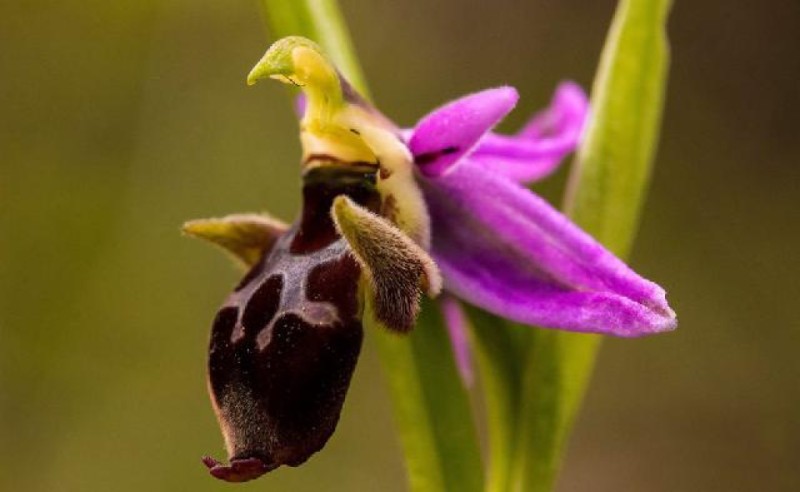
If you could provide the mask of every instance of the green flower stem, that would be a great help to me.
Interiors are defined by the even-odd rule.
[[[401,336],[370,327],[366,327],[375,339],[391,392],[396,422],[405,456],[411,490],[418,492],[456,491],[463,492],[480,491],[483,486],[483,474],[479,448],[468,395],[457,372],[451,347],[438,310],[431,302],[424,304],[416,329],[410,336]],[[302,35],[316,41],[327,53],[346,77],[362,94],[367,95],[367,89],[342,17],[334,0],[261,0],[270,29],[274,36]]]
[[[516,444],[516,453],[511,466],[511,482],[513,486],[509,490],[531,492],[547,492],[553,489],[560,467],[566,442],[572,427],[573,422],[592,372],[600,338],[592,335],[579,335],[570,333],[537,329],[532,335],[523,372],[522,394],[518,425],[519,440]]]
[[[564,208],[574,221],[617,254],[624,258],[632,245],[656,150],[664,97],[669,56],[665,28],[671,1],[667,0],[622,0],[619,4],[603,51],[592,91],[592,115],[571,176]],[[591,375],[600,339],[596,336],[541,330],[536,330],[530,345],[523,377],[520,431],[521,436],[514,471],[515,490],[536,492],[552,490],[559,468],[565,444]]]
[[[460,379],[452,352],[448,335],[444,327],[440,312],[432,302],[425,302],[412,336],[403,337],[375,329],[381,359],[391,388],[396,421],[404,451],[411,491],[481,491],[483,486],[483,468],[468,395]]]
[[[473,307],[468,307],[468,315],[472,334],[471,344],[475,349],[485,403],[487,422],[488,443],[490,452],[486,482],[486,490],[490,492],[503,492],[511,490],[511,464],[516,451],[521,394],[522,380],[527,343],[532,335],[530,327],[515,324]]]

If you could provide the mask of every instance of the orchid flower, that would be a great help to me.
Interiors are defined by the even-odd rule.
[[[637,274],[524,185],[550,174],[577,143],[588,111],[585,97],[578,87],[567,82],[559,88],[551,106],[513,137],[492,133],[492,129],[516,104],[518,97],[514,88],[502,87],[473,94],[446,105],[425,116],[412,130],[401,130],[356,93],[314,42],[291,36],[274,43],[248,76],[249,85],[268,77],[301,87],[305,97],[300,125],[302,147],[303,211],[291,227],[267,215],[235,215],[186,223],[185,232],[219,244],[251,269],[220,309],[212,329],[209,357],[209,390],[228,450],[230,465],[204,458],[213,476],[230,481],[248,481],[281,465],[298,466],[323,447],[334,431],[361,345],[362,322],[402,334],[411,331],[419,312],[421,292],[435,298],[443,289],[451,296],[517,322],[544,327],[621,336],[637,336],[674,329],[676,321],[661,288]],[[457,353],[464,350],[461,315],[452,297],[444,297]]]

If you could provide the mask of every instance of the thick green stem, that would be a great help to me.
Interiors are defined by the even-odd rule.
[[[517,424],[519,420],[520,394],[527,343],[532,334],[530,328],[508,322],[476,308],[470,308],[468,312],[471,323],[472,344],[475,348],[485,401],[487,421],[488,443],[490,451],[485,489],[489,492],[504,492],[510,490],[512,463],[519,430]]]
[[[448,336],[439,312],[434,303],[428,302],[424,306],[412,336],[401,336],[381,331],[376,332],[381,359],[392,391],[395,417],[404,451],[411,491],[481,491],[483,484],[483,473],[477,439],[468,396],[457,371]]]
[[[432,303],[426,303],[413,333],[405,337],[368,326],[375,339],[391,392],[396,422],[405,456],[411,490],[418,492],[442,492],[446,491],[477,492],[483,488],[483,470],[468,394],[459,377],[448,337],[437,309]],[[359,92],[366,95],[367,89],[342,17],[334,0],[261,0],[271,32],[277,37],[300,34],[317,42]]]

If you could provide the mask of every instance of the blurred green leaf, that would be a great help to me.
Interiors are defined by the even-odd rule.
[[[572,219],[622,258],[627,255],[633,240],[655,153],[662,111],[668,61],[665,27],[671,1],[667,0],[622,0],[619,4],[602,54],[592,93],[592,115],[570,179],[565,208]],[[560,464],[566,441],[592,372],[600,338],[596,336],[536,329],[530,346],[523,380],[520,437],[514,473],[515,490],[548,491],[552,489]]]
[[[502,492],[510,489],[510,481],[511,465],[517,439],[523,367],[527,343],[532,334],[530,327],[515,324],[476,308],[468,308],[472,340],[477,357],[486,409],[488,441],[490,451],[486,487],[487,491]]]
[[[468,395],[457,371],[451,346],[440,315],[434,303],[426,302],[415,329],[411,336],[399,336],[371,326],[366,327],[375,338],[391,391],[396,423],[404,450],[411,490],[419,492],[452,490],[462,492],[478,491],[482,489],[483,474],[479,448]],[[335,0],[261,0],[269,25],[274,36],[301,35],[316,41],[330,56],[353,85],[364,95],[368,93],[344,23]]]
[[[571,176],[564,206],[566,212],[583,228],[620,256],[627,256],[634,239],[656,149],[660,126],[669,60],[668,45],[665,31],[671,0],[622,0],[615,15],[602,55],[592,91],[591,107],[593,112]]]
[[[553,330],[534,329],[522,375],[521,396],[522,400],[517,427],[518,437],[512,469],[512,490],[542,492],[552,490],[560,468],[564,447],[591,374],[600,340],[598,336],[577,334]]]

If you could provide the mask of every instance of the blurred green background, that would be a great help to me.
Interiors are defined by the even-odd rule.
[[[177,228],[185,219],[264,209],[291,220],[299,206],[297,125],[284,89],[276,84],[247,89],[243,79],[269,42],[255,1],[7,1],[0,2],[0,491],[72,491],[229,490],[233,487],[210,479],[198,459],[204,452],[223,458],[222,440],[206,397],[204,367],[208,329],[214,312],[239,275],[215,249],[180,236]],[[607,340],[560,482],[560,491],[699,491],[800,490],[800,281],[800,124],[800,3],[795,0],[748,1],[686,0],[676,3],[670,26],[673,60],[662,140],[653,185],[632,262],[637,270],[665,286],[681,321],[677,333],[640,340]],[[467,92],[507,82],[519,88],[523,99],[502,129],[513,130],[547,101],[557,81],[570,77],[588,87],[614,6],[612,1],[341,1],[378,105],[399,123],[410,124],[435,105]],[[280,469],[240,490],[404,491],[403,468],[378,363],[369,336],[338,431],[325,450],[300,469]],[[566,174],[563,170],[539,190],[556,202]]]

